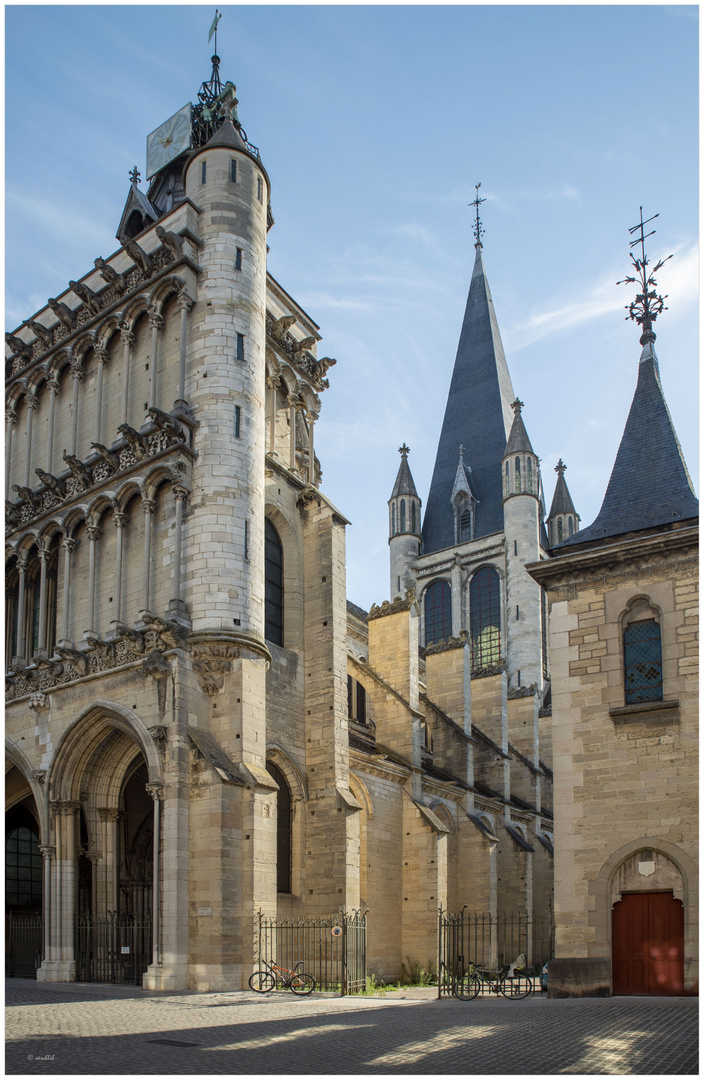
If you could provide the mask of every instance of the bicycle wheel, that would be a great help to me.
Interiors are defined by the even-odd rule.
[[[532,993],[533,989],[532,981],[528,976],[515,974],[512,978],[505,978],[501,980],[500,987],[501,992],[505,997],[513,999],[523,998]]]
[[[293,992],[300,995],[306,995],[311,993],[315,988],[316,984],[313,977],[305,973],[299,973],[292,977],[290,986]]]
[[[466,974],[456,980],[453,986],[453,994],[461,1000],[472,1000],[479,994],[481,987],[481,980],[475,975]]]
[[[260,970],[252,974],[249,980],[249,985],[252,990],[261,993],[267,993],[274,989],[276,981],[273,975],[270,971]]]

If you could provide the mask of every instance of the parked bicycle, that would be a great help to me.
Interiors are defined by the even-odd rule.
[[[267,968],[259,970],[253,973],[249,980],[249,985],[252,990],[261,993],[271,992],[278,984],[285,988],[290,988],[292,992],[301,995],[308,995],[314,990],[316,985],[315,980],[312,976],[298,970],[302,966],[302,961],[298,962],[292,970],[280,967],[272,961],[266,961]]]
[[[509,999],[517,999],[526,997],[533,992],[533,982],[526,972],[526,954],[520,954],[512,963],[497,970],[476,967],[472,962],[465,973],[454,982],[453,989],[454,995],[461,1000],[471,1000],[477,997],[482,988],[482,984],[487,984],[490,991],[497,995],[502,994]]]

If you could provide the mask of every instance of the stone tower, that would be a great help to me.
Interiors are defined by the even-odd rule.
[[[411,562],[418,556],[420,549],[421,500],[418,496],[407,459],[410,449],[405,443],[399,449],[402,459],[391,496],[388,502],[389,512],[390,582],[390,593],[391,599],[398,595],[403,596],[405,592],[413,583],[413,579],[408,577],[408,569]]]

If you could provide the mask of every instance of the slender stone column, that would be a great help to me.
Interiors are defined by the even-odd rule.
[[[159,783],[150,783],[145,786],[147,792],[152,798],[154,802],[153,835],[153,910],[152,921],[153,943],[152,965],[160,965],[160,908],[161,874],[160,860],[161,850],[161,801],[163,797],[163,785]]]
[[[99,807],[98,812],[98,817],[103,826],[103,834],[102,841],[104,858],[99,869],[102,887],[99,891],[99,900],[102,908],[101,913],[104,917],[109,912],[119,910],[119,823],[122,817],[122,813],[117,807]]]
[[[154,408],[157,404],[157,375],[158,353],[159,332],[163,325],[164,319],[158,312],[154,305],[149,305],[149,321],[152,326],[150,383],[149,406]]]
[[[279,376],[269,376],[267,379],[267,385],[270,391],[270,414],[269,437],[269,454],[275,454],[276,450],[276,414],[277,392],[280,382]]]
[[[456,557],[451,570],[451,594],[452,598],[451,609],[452,616],[451,621],[451,632],[454,637],[457,637],[462,627],[462,573],[460,559]]]
[[[53,462],[53,447],[54,439],[56,398],[60,388],[57,380],[53,379],[48,381],[46,385],[50,393],[46,456],[45,472],[51,473]]]
[[[70,601],[70,565],[72,553],[76,550],[77,544],[76,540],[67,536],[62,541],[62,546],[64,550],[63,583],[63,600],[61,626],[61,639],[68,642]]]
[[[188,493],[187,489],[179,485],[174,485],[174,495],[176,503],[176,510],[174,568],[174,595],[171,606],[179,608],[182,601],[181,590],[182,586],[181,581],[183,514]]]
[[[17,626],[17,648],[18,656],[25,659],[25,617],[27,556],[23,554],[18,554],[17,560],[18,574],[18,603]]]
[[[122,581],[123,532],[127,522],[127,515],[124,513],[114,512],[114,520],[117,531],[115,577],[116,601],[115,618],[118,622],[122,617],[121,605]]]
[[[50,550],[43,548],[38,548],[38,554],[40,565],[40,585],[39,618],[38,643],[37,651],[43,652],[46,651],[47,607],[47,590],[46,585],[47,565],[50,554]]]
[[[56,848],[51,845],[39,845],[39,850],[43,858],[43,879],[42,883],[43,895],[43,911],[44,925],[43,929],[44,947],[44,965],[52,960],[52,943],[51,922],[52,906],[51,902],[53,869],[52,864],[56,855]]]
[[[299,405],[299,400],[296,394],[288,398],[288,403],[290,411],[290,450],[289,467],[291,471],[295,471],[296,465],[296,412]]]
[[[180,404],[186,405],[185,396],[186,366],[187,331],[187,316],[194,302],[184,291],[178,294],[178,306],[181,312],[180,327],[180,352],[178,397],[175,407]]]
[[[54,923],[56,928],[55,947],[52,951],[53,956],[52,971],[53,979],[57,981],[71,981],[75,980],[74,925],[76,886],[77,825],[80,803],[73,801],[52,803],[52,809],[55,814],[57,849],[56,875],[57,879],[56,902],[56,916]]]
[[[108,361],[109,355],[108,351],[103,348],[96,348],[94,352],[97,362],[96,408],[95,423],[94,427],[95,431],[95,442],[102,442],[102,422],[103,400],[104,368]]]
[[[123,384],[122,407],[122,423],[128,423],[129,419],[128,413],[129,407],[129,384],[131,353],[131,348],[134,343],[135,339],[134,335],[129,328],[127,324],[121,324],[120,328],[121,340],[123,344]]]
[[[88,594],[88,605],[89,623],[88,630],[93,632],[98,629],[95,625],[95,598],[96,576],[96,552],[95,545],[101,534],[101,530],[96,525],[89,523],[86,528],[89,541],[89,571]]]
[[[72,455],[77,455],[78,439],[79,399],[79,385],[84,373],[80,363],[73,362],[70,369],[73,377],[73,388],[72,409],[73,413],[72,422]]]
[[[24,482],[24,486],[31,487],[32,444],[33,416],[38,403],[37,397],[32,394],[25,394],[25,402],[27,410],[26,452]]]
[[[12,408],[8,407],[5,412],[6,420],[6,442],[5,446],[6,460],[5,486],[6,498],[9,498],[10,490],[11,462],[12,432],[17,422],[17,414]]]
[[[315,423],[320,414],[311,410],[308,415],[309,417],[309,450],[308,481],[312,486],[315,482],[315,466],[314,443],[314,431]]]
[[[142,609],[146,611],[150,611],[150,591],[151,569],[151,539],[152,517],[156,508],[156,504],[155,500],[149,499],[142,499],[142,506],[145,520],[144,539],[143,596],[143,602]]]

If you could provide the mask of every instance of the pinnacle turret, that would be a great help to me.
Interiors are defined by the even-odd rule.
[[[548,537],[551,546],[561,543],[563,539],[571,537],[578,532],[580,519],[575,510],[564,476],[566,466],[560,458],[555,468],[558,477],[547,522]]]

